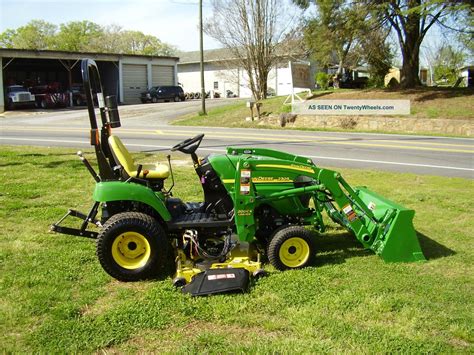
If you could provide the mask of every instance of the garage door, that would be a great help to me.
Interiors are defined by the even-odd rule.
[[[123,88],[124,96],[123,100],[125,104],[140,103],[140,93],[147,90],[147,65],[124,64],[122,68],[123,78]]]
[[[152,68],[152,84],[153,86],[162,85],[175,85],[174,78],[174,66],[169,66],[153,65]]]

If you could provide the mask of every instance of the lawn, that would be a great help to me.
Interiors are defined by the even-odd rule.
[[[316,266],[300,270],[281,272],[270,269],[270,276],[260,280],[245,294],[192,298],[181,294],[172,287],[170,279],[133,283],[121,283],[110,278],[101,268],[95,256],[94,241],[48,233],[49,226],[71,207],[86,211],[90,207],[93,180],[70,148],[2,147],[0,154],[1,203],[0,268],[0,329],[3,335],[0,353],[111,352],[220,353],[310,353],[321,352],[472,353],[474,336],[473,237],[472,199],[474,186],[471,180],[361,170],[339,169],[352,185],[364,184],[383,195],[416,210],[415,224],[424,251],[429,260],[421,263],[386,264],[378,257],[362,249],[355,239],[335,227],[317,241],[318,251]],[[180,160],[185,158],[179,155],[173,169],[176,175],[175,195],[188,200],[200,200],[199,185],[190,165]],[[155,161],[156,156],[141,154],[141,161]]]
[[[402,117],[415,118],[436,118],[453,119],[474,120],[474,90],[470,88],[420,88],[409,90],[367,89],[363,90],[341,89],[337,90],[315,91],[309,99],[355,99],[359,100],[382,99],[390,100],[403,99],[411,100],[411,115]],[[273,97],[263,101],[263,116],[261,120],[252,122],[246,121],[246,117],[250,116],[250,112],[244,102],[233,105],[209,110],[208,116],[189,115],[173,123],[177,125],[200,126],[279,128],[279,113],[290,111],[290,106],[283,106],[286,97]],[[310,124],[307,119],[304,123],[297,119],[295,124],[287,128],[310,129],[321,129]]]

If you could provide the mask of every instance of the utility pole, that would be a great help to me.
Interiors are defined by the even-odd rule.
[[[204,63],[203,42],[203,22],[202,9],[203,7],[202,0],[199,0],[199,16],[200,38],[200,64],[201,86],[201,114],[203,115],[207,115],[205,104],[205,98],[206,92],[205,94],[204,72]]]

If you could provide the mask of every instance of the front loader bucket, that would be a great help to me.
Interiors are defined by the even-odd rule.
[[[408,209],[385,198],[364,187],[360,187],[355,190],[358,196],[372,211],[378,223],[366,216],[363,217],[367,227],[372,233],[371,243],[369,248],[382,257],[385,262],[406,262],[421,261],[425,259],[418,240],[416,232],[413,225],[414,210]]]

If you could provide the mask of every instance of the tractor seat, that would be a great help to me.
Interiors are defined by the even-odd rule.
[[[137,177],[137,173],[138,167],[135,163],[132,157],[127,149],[123,144],[119,137],[114,135],[109,135],[108,142],[117,163],[121,165],[129,177]],[[170,175],[169,166],[164,164],[149,164],[145,165],[142,165],[142,169],[140,173],[139,178],[153,179],[166,179]],[[148,172],[146,175],[144,174],[147,170]]]

